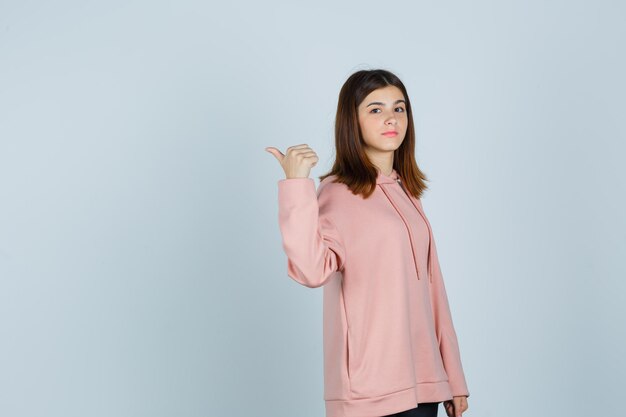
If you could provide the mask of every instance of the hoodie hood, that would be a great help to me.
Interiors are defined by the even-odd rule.
[[[385,183],[395,183],[399,176],[396,170],[392,168],[392,171],[390,175],[386,175],[379,171],[376,183],[378,184]]]

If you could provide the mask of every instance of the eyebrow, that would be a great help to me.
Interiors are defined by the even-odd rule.
[[[382,102],[371,102],[373,103],[369,103],[366,107],[368,107],[372,105],[384,105],[384,103]],[[406,104],[404,99],[398,99],[392,104],[396,104],[401,102]]]

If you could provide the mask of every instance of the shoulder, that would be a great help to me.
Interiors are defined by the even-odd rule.
[[[319,184],[317,190],[318,199],[320,203],[328,208],[334,208],[341,211],[346,208],[346,204],[352,204],[353,202],[354,196],[349,188],[345,183],[335,182],[337,178],[335,175],[330,175],[322,180]]]
[[[340,195],[346,192],[351,192],[345,183],[336,182],[338,176],[334,175],[330,175],[322,180],[319,184],[317,189],[318,195],[326,194],[331,195]]]

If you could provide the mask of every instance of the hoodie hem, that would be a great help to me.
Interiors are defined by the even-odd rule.
[[[376,397],[348,400],[325,400],[326,412],[326,417],[378,417],[396,413],[417,407],[417,390],[415,386],[411,388],[385,395]]]
[[[447,400],[451,400],[453,397],[450,386],[448,381],[440,381],[436,382],[423,382],[417,384],[417,395],[419,399],[419,402],[442,402]]]

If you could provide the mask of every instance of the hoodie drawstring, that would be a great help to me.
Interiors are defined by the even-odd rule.
[[[405,224],[409,236],[415,268],[417,273],[418,279],[420,279],[418,264],[417,260],[415,258],[415,250],[413,241],[413,237],[410,230],[410,226],[408,222],[386,190],[384,186],[381,185],[381,189],[385,195],[399,215]],[[432,232],[428,221],[424,217],[419,209],[411,197],[405,190],[398,179],[398,183],[408,197],[411,202],[420,215],[424,220],[427,226],[429,233],[429,241],[427,263],[427,267],[429,278],[429,280],[432,284],[432,265],[431,246]]]

